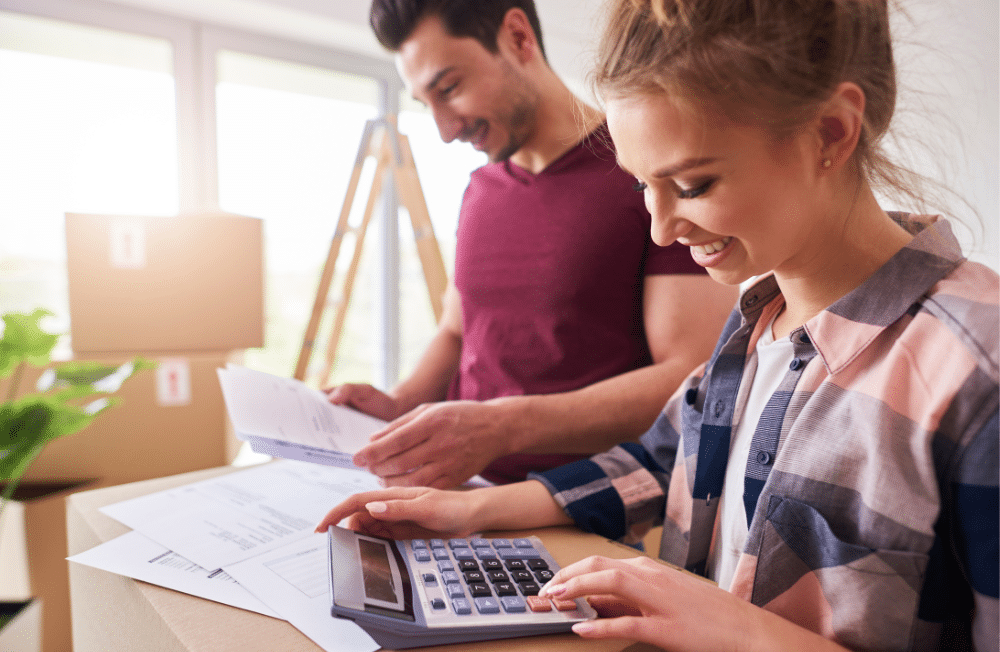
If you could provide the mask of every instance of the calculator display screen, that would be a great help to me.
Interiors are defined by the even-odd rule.
[[[364,590],[366,610],[374,611],[398,617],[401,613],[412,619],[412,589],[410,585],[409,577],[401,556],[395,546],[386,540],[358,535],[357,540],[358,550],[362,568],[362,582]]]

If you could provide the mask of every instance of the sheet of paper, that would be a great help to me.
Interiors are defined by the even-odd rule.
[[[353,622],[332,617],[330,610],[329,580],[326,556],[327,534],[313,534],[306,538],[225,568],[239,583],[273,609],[327,652],[371,652],[381,647]]]
[[[276,618],[281,618],[277,613],[249,592],[227,573],[221,570],[210,571],[167,549],[137,532],[133,531],[84,552],[67,558],[71,561],[196,596]]]
[[[287,460],[286,459],[102,507],[101,511],[176,553],[206,569],[219,569],[224,565],[238,562],[310,535],[317,524],[331,508],[352,494],[382,487],[377,477],[367,472]]]
[[[329,403],[325,394],[295,379],[276,376],[230,363],[226,368],[217,370],[227,410],[236,430],[240,435],[270,438],[350,454],[357,452],[368,443],[370,436],[386,425],[385,421],[369,416],[355,410]]]

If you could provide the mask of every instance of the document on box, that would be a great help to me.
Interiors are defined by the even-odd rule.
[[[221,570],[210,571],[169,550],[137,532],[133,531],[81,553],[67,558],[71,561],[192,595],[276,618],[281,618],[278,613],[254,596],[227,573]]]
[[[327,564],[327,534],[314,534],[306,538],[225,568],[228,573],[249,591],[258,597],[285,619],[327,652],[371,652],[381,647],[353,622],[332,617],[330,611],[329,578]]]
[[[369,442],[370,436],[385,426],[386,422],[345,407],[331,404],[324,393],[308,386],[297,379],[281,377],[229,363],[226,368],[217,370],[228,413],[238,437],[249,442],[255,451],[277,457],[353,468],[351,457]]]
[[[330,509],[351,494],[381,488],[381,483],[376,476],[363,471],[284,460],[274,462],[102,507],[101,511],[176,553],[204,568],[213,570],[235,563],[310,535],[315,526]]]

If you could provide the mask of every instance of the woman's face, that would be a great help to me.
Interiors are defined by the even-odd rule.
[[[822,204],[816,183],[819,164],[814,140],[805,132],[778,142],[760,128],[736,124],[716,112],[699,113],[679,108],[664,93],[612,98],[606,102],[608,124],[621,167],[636,177],[652,217],[652,239],[663,247],[675,241],[690,247],[692,258],[720,283],[735,284],[771,270],[792,272],[801,265],[806,265],[821,245],[820,230]]]

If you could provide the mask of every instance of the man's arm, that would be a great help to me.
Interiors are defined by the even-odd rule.
[[[445,400],[449,384],[459,364],[462,342],[462,316],[460,298],[454,285],[449,283],[444,297],[442,315],[438,329],[411,375],[386,394],[368,384],[347,383],[327,390],[330,402],[351,407],[385,420],[395,419],[421,404]]]
[[[482,402],[460,401],[425,404],[399,418],[372,438],[372,443],[356,455],[355,464],[368,467],[390,485],[452,487],[478,473],[497,457],[517,452],[592,454],[603,451],[618,443],[635,439],[649,428],[671,394],[698,365],[708,359],[737,296],[737,288],[723,286],[703,275],[657,275],[647,277],[644,294],[644,318],[653,364],[568,393],[507,397]]]

